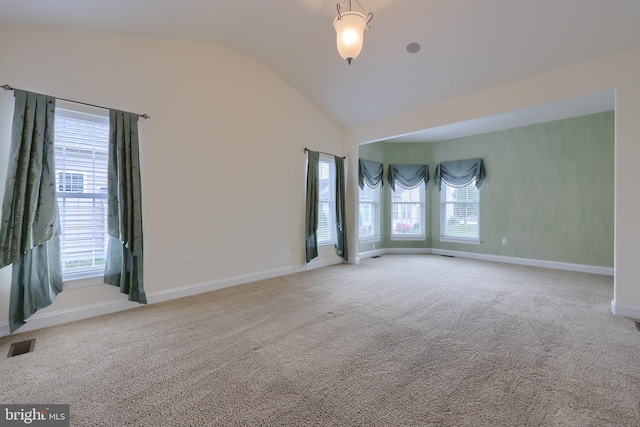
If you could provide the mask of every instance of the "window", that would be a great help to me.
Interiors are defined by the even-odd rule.
[[[469,184],[461,187],[452,187],[442,180],[441,199],[441,206],[442,210],[441,217],[442,221],[441,228],[443,237],[447,237],[459,239],[479,240],[479,191],[475,185],[476,182],[474,178]]]
[[[55,119],[55,155],[57,196],[62,234],[60,240],[63,280],[69,280],[90,277],[100,276],[104,273],[107,245],[107,173],[109,126],[108,117],[57,107]]]
[[[392,191],[391,212],[391,237],[425,237],[425,182],[423,181],[420,185],[412,189],[405,189],[396,183],[396,190]]]
[[[359,239],[362,240],[379,238],[380,234],[380,209],[379,202],[381,185],[375,188],[372,188],[365,184],[363,189],[360,189],[359,194]]]
[[[68,192],[82,192],[84,187],[83,184],[84,180],[84,176],[82,173],[60,172],[58,175],[58,191],[61,192],[65,191]]]
[[[334,244],[336,241],[335,201],[335,185],[336,181],[335,163],[332,157],[321,155],[319,162],[319,185],[318,208],[318,222],[317,239],[318,245]]]

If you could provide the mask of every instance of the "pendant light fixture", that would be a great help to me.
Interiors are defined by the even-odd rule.
[[[360,4],[358,0],[355,0],[356,4],[362,9],[364,13],[352,10],[352,0],[346,0],[341,3],[336,4],[338,15],[334,21],[334,25],[337,35],[337,49],[342,58],[346,60],[349,65],[358,56],[362,49],[363,43],[363,34],[365,29],[370,27],[370,23],[373,17],[373,13],[366,11]],[[345,5],[348,10],[341,11]]]

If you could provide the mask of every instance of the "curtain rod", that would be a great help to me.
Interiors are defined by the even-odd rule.
[[[319,153],[331,156],[340,157],[333,154],[320,151],[317,152]],[[305,147],[304,150],[305,153],[309,151],[313,151]],[[342,156],[343,159],[346,159],[346,156]]]
[[[55,98],[60,100],[88,106],[105,109],[109,110],[110,108],[78,101],[71,100],[62,98],[54,97]],[[14,88],[7,84],[4,85],[0,87],[5,90],[6,93],[8,91],[23,90]],[[146,114],[141,114],[133,113],[135,114],[140,118],[147,119],[151,117]]]

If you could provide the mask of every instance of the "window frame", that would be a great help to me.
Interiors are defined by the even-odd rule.
[[[440,241],[443,242],[473,244],[477,245],[481,243],[480,228],[481,224],[480,207],[481,199],[479,189],[475,188],[476,180],[474,177],[468,184],[461,186],[453,186],[442,180],[440,200]],[[455,212],[457,206],[465,206],[465,212],[469,211],[468,206],[475,206],[476,215],[477,235],[473,236],[467,235],[448,234],[450,231],[447,223],[451,220],[447,213],[448,207],[452,205]],[[448,191],[451,190],[452,192],[459,189],[468,187],[471,186],[476,189],[477,197],[477,201],[462,201],[448,200]],[[466,216],[464,222],[471,216]],[[466,221],[464,226],[470,224]]]
[[[337,242],[335,214],[336,204],[336,170],[335,159],[331,156],[320,153],[319,159],[318,172],[319,178],[318,187],[318,229],[316,233],[318,247],[327,246],[335,246]],[[322,199],[322,173],[323,163],[328,165],[328,197]],[[329,239],[320,240],[320,225],[321,221],[320,217],[321,213],[327,216],[326,219],[328,225]],[[322,209],[322,204],[328,204],[328,211],[326,214]]]
[[[427,238],[426,227],[427,223],[426,216],[426,182],[422,181],[419,185],[413,188],[409,189],[403,187],[396,182],[395,186],[397,190],[391,190],[390,199],[390,208],[389,229],[388,229],[390,240],[394,241],[407,240],[424,240]],[[418,203],[420,211],[418,215],[420,229],[420,233],[394,233],[394,206],[399,205],[414,205]],[[414,190],[419,190],[420,199],[418,202],[412,201],[402,202],[404,201],[394,202],[393,198],[396,192],[401,191],[412,191]]]
[[[85,192],[85,186],[89,188],[91,176],[85,172],[74,170],[73,167],[66,169],[61,168],[56,160],[56,199],[58,203],[61,226],[62,228],[64,221],[64,211],[62,203],[66,202],[66,199],[92,199],[104,204],[104,232],[102,236],[104,252],[106,262],[108,236],[106,226],[106,220],[107,210],[106,203],[108,195],[106,189],[102,192]],[[108,167],[108,138],[109,115],[108,110],[64,101],[56,100],[55,118],[56,124],[60,118],[79,120],[107,125],[106,137],[100,149],[106,156],[104,167]],[[63,272],[63,286],[64,290],[103,284],[104,265],[96,265],[95,267],[77,272]],[[77,191],[79,187],[73,188],[69,191],[62,191],[60,186],[65,184],[59,179],[63,173],[70,174],[83,174],[83,191]],[[56,138],[57,131],[54,135],[54,148],[57,152],[59,144]],[[63,246],[61,240],[61,258],[64,259]]]
[[[377,242],[381,241],[381,209],[380,202],[382,185],[380,184],[375,187],[370,187],[365,182],[363,190],[358,187],[358,238],[359,242],[364,243]],[[372,234],[361,235],[362,228],[361,219],[362,210],[363,205],[368,205],[371,212]],[[363,193],[366,191],[371,191],[372,196],[370,200],[363,201]]]
[[[57,192],[72,193],[82,193],[84,188],[84,183],[85,173],[81,172],[71,171],[62,171],[58,172],[56,177],[58,184]]]

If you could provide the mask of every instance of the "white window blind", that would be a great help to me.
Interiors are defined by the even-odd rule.
[[[425,236],[425,184],[423,181],[418,187],[411,189],[405,189],[396,183],[396,189],[392,192],[391,213],[391,236],[400,236],[404,235],[411,236]]]
[[[443,237],[447,237],[476,239],[479,238],[479,199],[480,197],[479,190],[475,187],[475,179],[467,185],[462,187],[454,187],[450,186],[443,181],[441,191],[441,206],[442,210],[441,217],[442,222],[441,227]]]
[[[332,157],[320,157],[319,164],[319,192],[317,241],[319,245],[326,244],[331,244],[336,242],[335,200],[335,163]]]
[[[55,144],[56,186],[62,234],[60,238],[63,279],[69,280],[103,275],[106,257],[107,243],[107,173],[109,128],[108,117],[95,115],[56,107],[55,126]]]
[[[365,184],[363,189],[360,189],[359,194],[359,238],[362,239],[380,237],[380,232],[379,224],[380,212],[379,202],[381,186],[374,188],[372,188]]]

